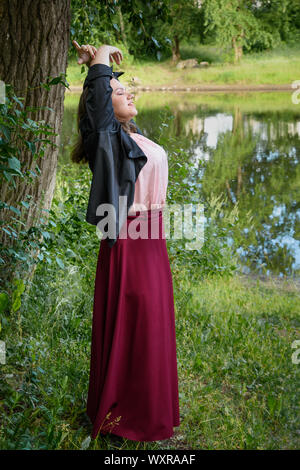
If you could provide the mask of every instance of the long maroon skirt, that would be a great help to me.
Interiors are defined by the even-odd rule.
[[[92,439],[96,438],[99,432],[103,434],[111,433],[136,441],[153,441],[167,439],[173,435],[173,427],[180,426],[174,304],[172,277],[166,244],[163,211],[155,209],[142,212],[134,216],[127,216],[120,234],[131,232],[129,226],[135,223],[134,232],[148,230],[148,238],[119,237],[112,249],[108,245],[106,239],[101,240],[96,274],[94,300],[89,387],[87,405],[87,413],[93,425]],[[151,224],[158,228],[158,235],[156,227],[151,233]]]

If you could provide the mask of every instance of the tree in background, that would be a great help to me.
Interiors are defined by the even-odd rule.
[[[295,42],[300,40],[300,4],[299,0],[260,0],[260,2],[254,2],[253,7],[253,11],[256,18],[260,20],[263,30],[270,32],[277,43],[281,41],[290,42]],[[260,44],[258,40],[252,49],[263,49],[263,44]]]
[[[168,0],[167,4],[170,12],[171,22],[165,26],[166,35],[171,39],[172,45],[172,60],[175,61],[181,60],[179,47],[182,40],[188,41],[193,35],[198,34],[201,26],[201,16],[202,10],[201,3],[197,0]]]
[[[242,56],[243,52],[257,51],[274,47],[282,41],[296,41],[300,36],[300,0],[153,0],[149,1],[133,0],[71,0],[72,19],[71,28],[71,39],[76,38],[80,44],[88,42],[95,44],[114,42],[120,45],[137,59],[144,58],[156,58],[160,60],[162,56],[171,57],[176,61],[180,59],[180,43],[196,37],[204,44],[213,43],[230,49],[230,54],[237,63]],[[70,53],[75,55],[76,51],[71,49]]]
[[[264,48],[273,47],[275,43],[274,37],[271,32],[264,30],[262,21],[254,13],[254,7],[258,2],[250,0],[204,0],[203,4],[205,20],[206,32],[215,32],[215,42],[222,46],[229,46],[233,52],[234,56],[234,62],[236,63],[241,59],[243,52],[243,48],[248,49],[258,41],[262,44]]]
[[[180,60],[180,42],[183,40],[187,41],[193,36],[203,36],[204,22],[201,0],[163,0],[147,2],[139,2],[132,0],[121,6],[119,14],[120,20],[120,38],[125,45],[129,44],[129,51],[133,53],[136,57],[156,57],[159,61],[163,53],[166,56],[172,55],[173,62]],[[139,14],[132,15],[132,8],[138,3],[139,5]],[[129,11],[131,12],[130,21],[128,19]]]

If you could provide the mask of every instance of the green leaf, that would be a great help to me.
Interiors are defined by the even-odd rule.
[[[25,98],[21,97],[20,98],[14,95],[13,94],[12,99],[19,104],[21,108],[24,108],[24,105],[21,101],[21,99],[25,100],[23,99]]]
[[[56,77],[52,79],[49,83],[49,85],[53,85],[56,84],[61,83],[62,79],[61,81],[61,77]]]
[[[61,267],[63,269],[65,268],[64,264],[62,260],[60,258],[56,257],[56,261],[60,268]]]
[[[49,232],[45,231],[41,231],[41,232],[44,237],[44,238],[49,239],[51,238],[51,234],[50,236]]]
[[[18,295],[18,296],[22,294],[23,293],[25,289],[25,285],[23,280],[21,279],[14,279],[13,284],[15,287],[14,292],[13,290],[13,295]]]
[[[37,122],[34,121],[29,118],[27,118],[27,123],[34,128],[38,128],[39,127]]]
[[[10,168],[16,171],[20,171],[21,167],[20,161],[15,157],[12,157],[8,159],[9,168]]]
[[[12,311],[15,312],[20,308],[21,304],[21,299],[20,297],[16,297],[12,304]]]
[[[154,43],[156,46],[156,47],[160,48],[161,47],[157,40],[152,36],[151,38]]]
[[[12,182],[14,187],[15,187],[15,184],[13,180],[12,175],[7,172],[8,171],[3,171],[3,174],[5,178],[8,182]]]
[[[48,84],[40,82],[40,86],[44,88],[48,91],[50,91],[50,86]]]
[[[36,153],[36,147],[34,142],[26,141],[25,142],[25,143],[33,155]]]
[[[9,300],[9,296],[5,293],[0,293],[0,313],[3,313],[8,306]]]
[[[10,139],[10,129],[8,127],[1,124],[0,125],[0,133],[1,131],[4,135],[7,141],[11,140]]]
[[[3,227],[2,230],[8,234],[10,236],[11,236],[11,232],[7,230],[7,229]]]

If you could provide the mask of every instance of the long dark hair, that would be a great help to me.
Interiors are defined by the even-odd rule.
[[[72,149],[71,154],[71,161],[75,163],[88,163],[88,158],[85,153],[83,145],[83,142],[79,126],[80,119],[86,114],[86,100],[88,91],[88,87],[86,87],[81,94],[78,106],[77,119],[77,123],[78,137],[76,142]],[[124,131],[128,134],[131,132],[137,132],[137,129],[133,122],[128,121],[126,122],[121,122],[121,125]]]

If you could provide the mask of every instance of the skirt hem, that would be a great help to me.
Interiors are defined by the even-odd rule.
[[[129,431],[123,431],[117,430],[119,431],[114,431],[113,433],[98,431],[97,435],[92,434],[90,439],[96,440],[98,435],[101,433],[101,435],[107,435],[111,434],[116,435],[123,438],[135,441],[144,442],[151,442],[165,440],[171,438],[174,434],[174,429],[171,433],[161,435],[158,437],[147,439],[139,437],[134,433],[132,433]],[[173,427],[179,427],[180,423],[176,424],[174,424]]]

